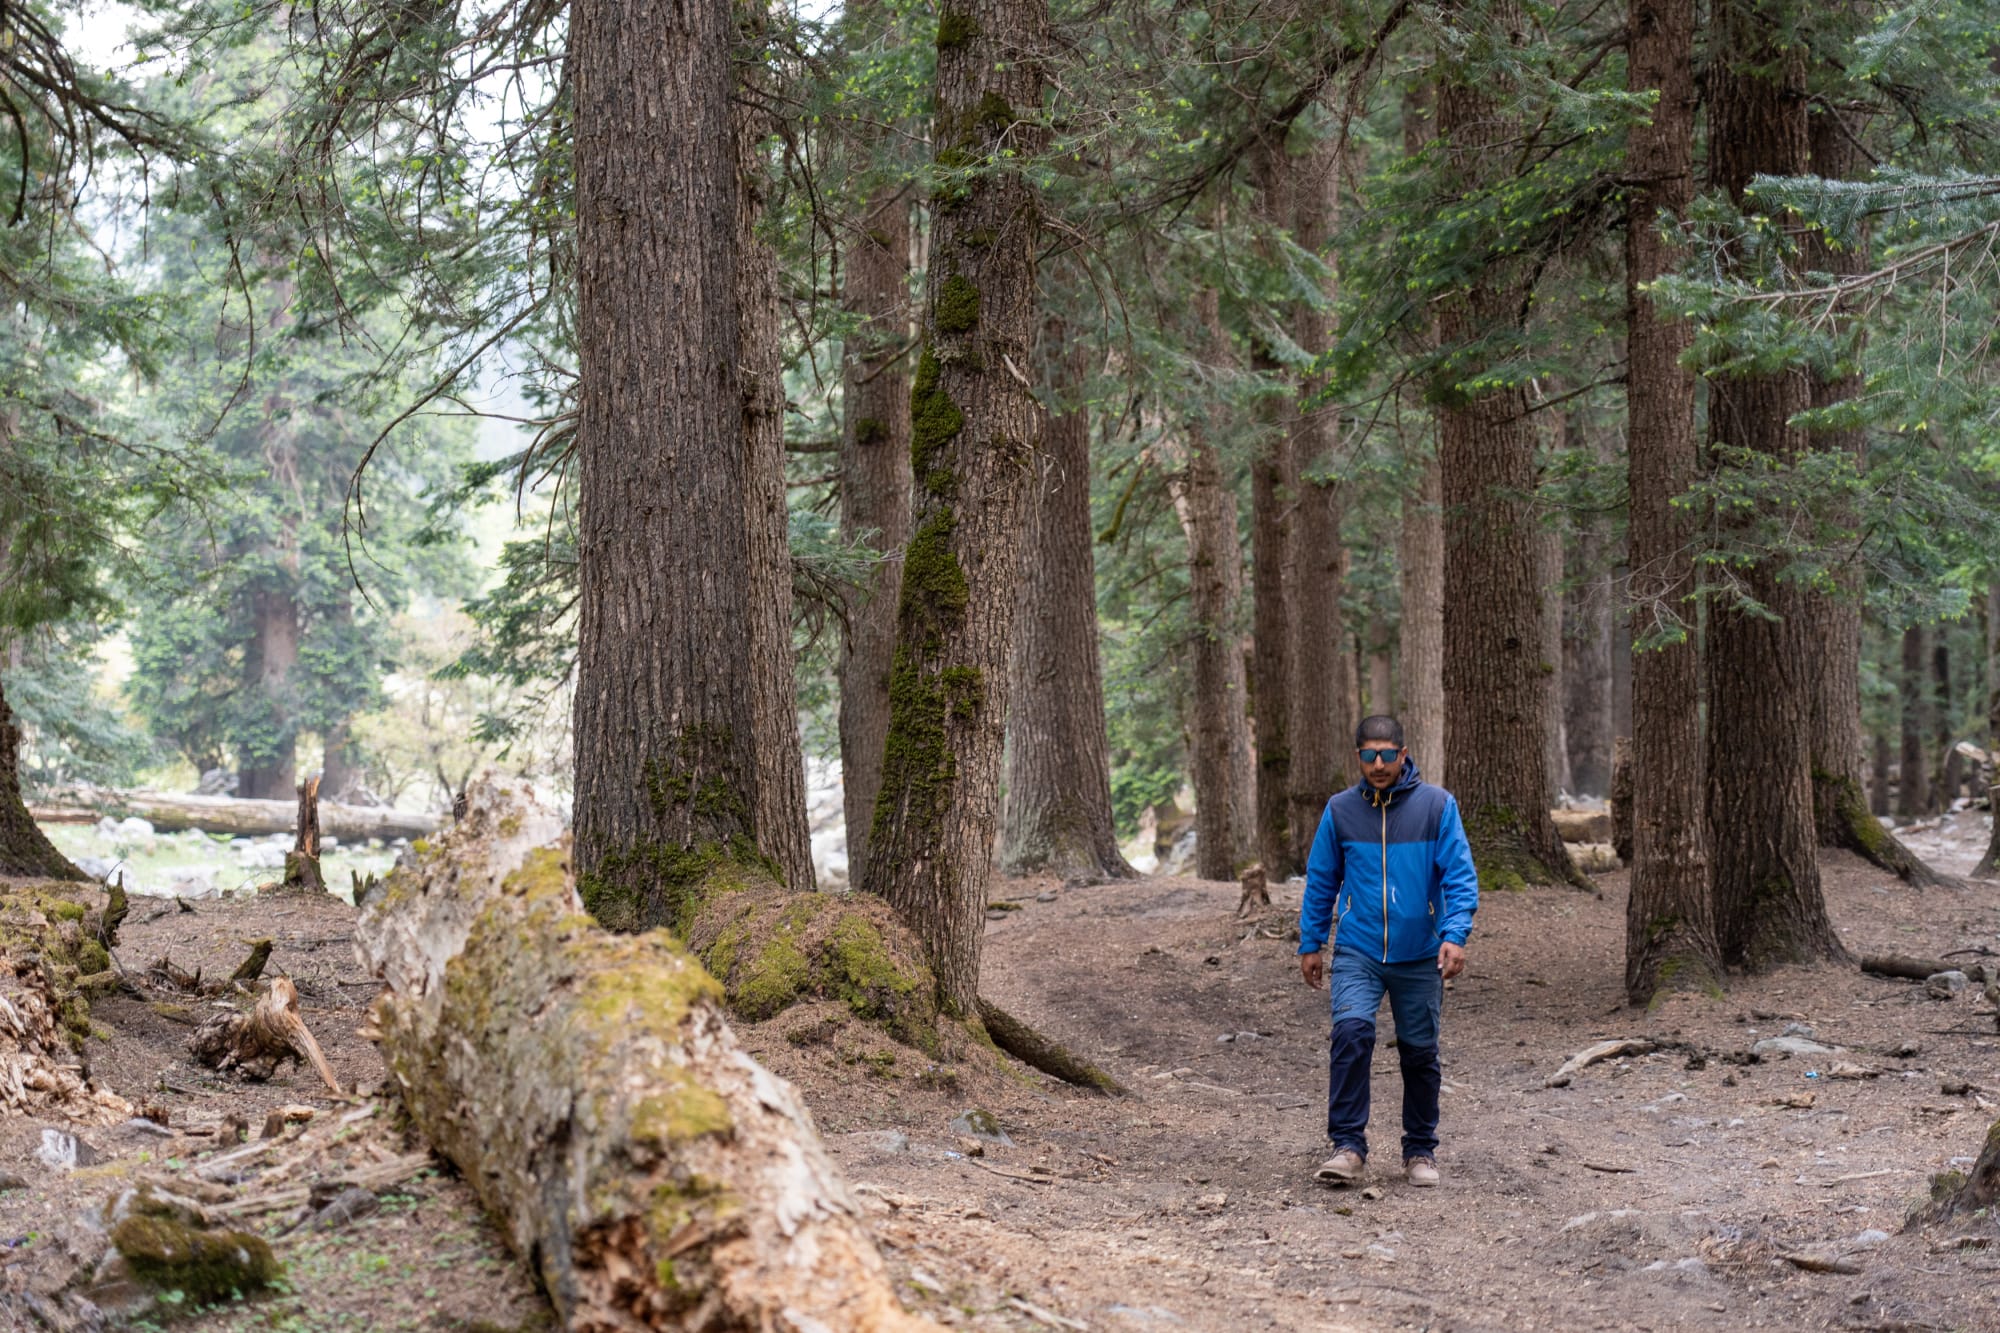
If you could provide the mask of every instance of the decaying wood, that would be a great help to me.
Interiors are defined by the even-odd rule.
[[[1593,1064],[1623,1055],[1648,1053],[1656,1049],[1656,1043],[1645,1039],[1611,1039],[1596,1043],[1574,1054],[1544,1082],[1547,1087],[1565,1087],[1575,1074]]]
[[[1574,844],[1611,843],[1614,837],[1613,818],[1609,810],[1552,809],[1550,813],[1558,833],[1565,843]]]
[[[123,886],[123,874],[106,885],[107,904],[100,917],[96,938],[107,950],[116,947],[118,930],[129,913],[129,898]]]
[[[1256,913],[1271,906],[1267,875],[1263,863],[1252,863],[1241,872],[1240,881],[1242,890],[1236,912],[1237,917],[1242,918]]]
[[[2000,1120],[1995,1120],[1989,1128],[1981,1151],[1971,1169],[1960,1176],[1955,1173],[1936,1178],[1933,1183],[1931,1202],[1911,1215],[1905,1229],[1960,1218],[1981,1215],[2000,1202]]]
[[[271,954],[273,942],[269,937],[252,941],[250,953],[231,975],[230,982],[245,985],[258,981]]]
[[[1110,1076],[983,998],[979,1003],[980,1018],[988,1033],[999,1048],[1025,1063],[1064,1082],[1089,1091],[1110,1095],[1129,1096],[1129,1091]]]
[[[0,1110],[10,1114],[57,1115],[85,1123],[113,1123],[133,1115],[131,1105],[109,1091],[92,1085],[66,1036],[60,1018],[61,999],[51,976],[38,957],[0,958]]]
[[[470,788],[465,817],[437,848],[393,875],[360,913],[356,944],[363,965],[386,987],[372,1013],[387,1066],[415,1124],[459,1167],[541,1278],[565,1327],[572,1330],[934,1330],[901,1310],[854,1202],[796,1093],[745,1054],[722,1016],[719,987],[671,934],[610,935],[581,911],[560,818],[531,798],[485,781]]]
[[[1863,956],[1859,963],[1862,971],[1877,975],[1923,981],[1934,974],[1955,970],[1970,971],[1960,965],[1940,959],[1892,955]]]
[[[313,776],[297,786],[296,832],[294,846],[285,859],[283,887],[289,890],[322,893],[327,891],[319,864],[321,837],[319,822],[318,776]]]
[[[199,831],[252,837],[294,832],[297,802],[153,792],[100,790],[74,805],[34,807],[32,813],[39,822],[93,822],[104,815],[145,818],[158,832]],[[381,807],[355,806],[327,802],[320,805],[321,832],[343,842],[427,838],[435,835],[440,825],[438,817]]]
[[[224,1012],[208,1020],[189,1038],[188,1049],[202,1065],[224,1071],[239,1070],[252,1081],[267,1081],[284,1062],[309,1063],[336,1096],[346,1094],[299,1013],[296,987],[283,977],[273,979],[249,1012]]]

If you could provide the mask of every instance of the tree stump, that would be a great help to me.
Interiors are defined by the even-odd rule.
[[[202,1065],[224,1071],[239,1070],[252,1081],[267,1081],[284,1062],[309,1062],[335,1096],[346,1094],[300,1015],[296,989],[289,979],[275,978],[249,1012],[222,1013],[208,1020],[189,1038],[188,1049]]]
[[[672,934],[611,935],[581,909],[561,820],[529,797],[481,780],[468,790],[466,816],[443,840],[372,893],[357,922],[357,955],[385,988],[373,1011],[376,1039],[415,1124],[459,1167],[545,1285],[565,1328],[592,1333],[632,1330],[929,1330],[937,1326],[901,1311],[870,1236],[796,1093],[745,1054],[722,1016],[721,988]]]
[[[313,776],[296,788],[298,801],[295,846],[286,856],[282,886],[286,890],[321,893],[327,892],[319,864],[321,838],[318,808],[319,777]]]

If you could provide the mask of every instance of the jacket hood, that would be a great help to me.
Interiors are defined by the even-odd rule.
[[[1386,792],[1386,800],[1392,804],[1398,799],[1408,794],[1423,782],[1421,771],[1412,755],[1406,755],[1402,772],[1397,780]],[[1364,779],[1357,780],[1355,789],[1373,805],[1379,803],[1377,792]]]

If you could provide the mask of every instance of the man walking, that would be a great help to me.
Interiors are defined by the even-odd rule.
[[[1445,789],[1425,783],[1407,751],[1400,722],[1390,716],[1370,716],[1355,731],[1361,780],[1328,801],[1310,855],[1301,917],[1299,958],[1303,980],[1316,990],[1330,981],[1332,1017],[1327,1134],[1336,1152],[1314,1174],[1320,1180],[1343,1185],[1359,1179],[1364,1168],[1377,1011],[1386,992],[1394,1021],[1403,1085],[1402,1165],[1411,1185],[1435,1187],[1441,1070],[1438,1045],[1443,982],[1460,974],[1479,894],[1476,872],[1456,800]],[[1334,956],[1329,971],[1324,950],[1331,930]]]

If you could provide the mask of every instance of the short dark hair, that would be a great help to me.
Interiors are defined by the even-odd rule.
[[[1366,741],[1392,741],[1399,749],[1405,746],[1404,731],[1399,721],[1391,715],[1373,715],[1363,719],[1356,728],[1355,741],[1357,749],[1362,747]]]

